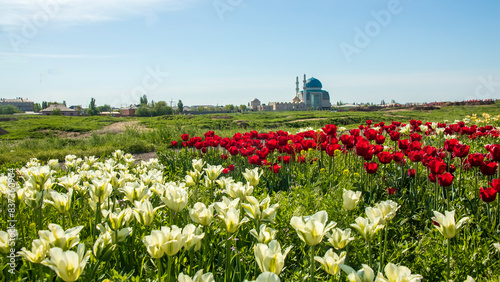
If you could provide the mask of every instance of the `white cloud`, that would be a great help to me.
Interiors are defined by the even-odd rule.
[[[59,24],[82,24],[95,22],[114,21],[137,17],[144,17],[147,22],[150,17],[156,17],[156,13],[162,11],[172,11],[185,9],[191,6],[199,0],[37,0],[0,0],[0,10],[2,10],[2,14],[0,18],[0,26],[6,29],[10,29],[23,26],[26,22],[45,21],[55,22]]]

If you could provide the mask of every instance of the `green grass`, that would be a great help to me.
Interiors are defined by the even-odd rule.
[[[20,162],[25,162],[34,157],[44,161],[52,158],[61,159],[68,154],[74,154],[80,157],[92,155],[101,156],[106,155],[117,149],[121,149],[131,153],[151,152],[166,147],[173,140],[180,141],[180,135],[186,133],[192,136],[202,136],[207,130],[214,130],[218,136],[233,136],[237,132],[244,132],[254,130],[261,132],[280,130],[295,132],[300,128],[311,127],[317,129],[322,127],[326,124],[333,124],[353,128],[369,119],[389,123],[394,120],[404,122],[414,119],[434,122],[453,121],[475,113],[479,116],[486,111],[493,116],[500,115],[500,104],[480,106],[447,106],[437,110],[425,111],[394,111],[390,109],[373,112],[337,112],[323,111],[281,112],[255,112],[201,115],[177,115],[171,116],[122,118],[96,116],[90,117],[40,116],[0,116],[1,117],[14,117],[18,121],[0,121],[0,127],[11,133],[0,136],[0,166]],[[131,128],[121,134],[108,133],[100,135],[94,134],[89,138],[76,138],[70,139],[57,136],[62,132],[73,132],[78,133],[94,131],[112,123],[137,120],[143,125],[153,130],[146,132],[139,132]],[[247,124],[246,130],[242,124]]]

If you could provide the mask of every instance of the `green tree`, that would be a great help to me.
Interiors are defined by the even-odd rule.
[[[110,105],[105,104],[105,105],[97,107],[97,110],[100,112],[110,112],[112,110],[110,106]]]
[[[0,114],[11,114],[18,113],[22,112],[15,106],[11,105],[8,105],[4,106],[0,106]]]
[[[139,106],[135,112],[135,115],[139,117],[147,117],[152,115],[150,109],[146,106],[142,105],[144,106]]]
[[[46,101],[42,101],[42,106],[41,104],[42,110],[47,108],[48,106],[47,102]]]
[[[146,95],[145,94],[141,97],[140,98],[140,105],[146,105],[148,104],[148,100]]]
[[[243,104],[239,106],[239,108],[242,112],[243,111],[247,110],[247,106]]]
[[[156,102],[152,110],[152,115],[157,116],[167,115],[171,115],[173,112],[171,107],[167,106],[166,102],[164,101],[158,101],[160,102]]]
[[[41,103],[34,103],[34,112],[40,112],[40,111],[42,108],[40,104]]]
[[[99,113],[95,105],[95,99],[93,98],[91,98],[91,102],[90,102],[88,110],[87,109],[87,114],[91,116],[97,115]]]
[[[58,108],[54,108],[56,109],[52,110],[50,115],[57,116],[58,116],[62,115],[61,110]]]
[[[179,113],[183,113],[184,108],[183,105],[182,101],[180,99],[177,104],[177,108]]]
[[[234,105],[230,104],[229,105],[225,105],[223,108],[224,111],[234,111],[235,109]]]

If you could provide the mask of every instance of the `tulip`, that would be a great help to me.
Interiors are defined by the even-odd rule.
[[[193,169],[194,169],[199,172],[201,172],[205,163],[202,159],[193,159],[192,162]]]
[[[206,168],[204,168],[204,170],[206,173],[209,180],[213,181],[217,179],[222,172],[222,171],[224,168],[220,165],[212,165],[208,164]]]
[[[110,224],[111,229],[113,230],[117,230],[128,224],[131,221],[133,212],[131,208],[127,208],[123,210],[117,209],[113,212],[108,212],[108,210],[103,210],[104,217],[107,217]]]
[[[249,221],[248,217],[240,221],[240,212],[239,208],[238,210],[233,207],[229,207],[227,211],[224,213],[218,215],[223,219],[226,229],[229,233],[233,233],[236,232],[239,227],[244,223]]]
[[[48,200],[44,200],[44,202],[52,205],[59,213],[64,214],[68,214],[69,211],[71,206],[72,199],[73,189],[69,189],[69,190],[68,194],[64,194],[53,191],[50,192],[51,197],[52,201]]]
[[[392,220],[395,216],[397,211],[400,207],[400,205],[395,202],[391,200],[386,200],[388,201],[382,201],[378,203],[375,204],[375,207],[381,210],[384,222]],[[381,222],[379,223],[383,224],[385,223]]]
[[[190,250],[194,248],[194,251],[198,251],[201,247],[201,241],[204,237],[206,233],[203,233],[201,228],[196,226],[192,224],[189,224],[184,227],[182,231],[182,235],[184,236],[185,241],[184,248],[189,251]]]
[[[438,176],[438,182],[440,186],[446,187],[451,186],[453,181],[454,177],[451,173],[447,172],[439,175]]]
[[[276,211],[280,204],[275,204],[270,207],[270,198],[268,195],[260,204],[254,196],[248,196],[246,200],[250,203],[242,203],[241,205],[248,216],[253,219],[259,222],[269,222],[274,223],[276,215]]]
[[[441,174],[445,172],[446,168],[446,163],[438,159],[432,159],[428,164],[428,168],[429,168],[431,173],[434,174]]]
[[[36,239],[32,241],[32,246],[31,251],[27,250],[24,246],[18,253],[20,256],[29,261],[32,263],[41,263],[46,257],[49,252],[49,245],[47,241],[39,239]]]
[[[136,219],[139,223],[143,225],[148,226],[152,223],[156,214],[156,211],[165,206],[159,206],[155,208],[154,209],[149,199],[145,200],[141,202],[137,201],[134,202],[135,207],[133,211]]]
[[[178,278],[178,282],[215,282],[214,278],[212,273],[209,273],[203,274],[203,269],[202,269],[195,273],[195,274],[192,278],[182,273],[180,273]]]
[[[63,249],[56,247],[49,250],[50,259],[46,259],[41,263],[49,267],[56,272],[56,273],[62,280],[67,281],[75,281],[79,278],[83,271],[90,256],[91,250],[85,252],[85,244],[79,244],[78,247],[77,252],[71,251],[63,251]]]
[[[411,274],[411,270],[408,268],[404,266],[398,266],[394,264],[390,263],[388,263],[384,269],[386,277],[381,273],[379,272],[377,277],[377,281],[384,282],[399,282],[403,281],[412,282],[417,282],[424,278],[421,275]]]
[[[440,212],[434,211],[433,212],[435,216],[431,219],[438,224],[434,226],[438,229],[438,230],[445,238],[449,239],[455,237],[457,231],[464,223],[468,221],[469,218],[467,217],[462,218],[459,222],[455,224],[455,210],[451,211],[445,211],[445,215],[441,214]]]
[[[227,197],[223,196],[222,200],[224,200],[222,202],[218,202],[214,203],[214,206],[216,210],[219,215],[222,214],[226,213],[228,209],[232,207],[234,208],[238,207],[238,205],[240,200],[241,199],[237,198],[231,201]]]
[[[256,261],[259,267],[262,272],[272,272],[279,276],[284,266],[284,261],[288,252],[292,247],[287,248],[283,254],[282,254],[280,245],[278,241],[272,240],[268,245],[259,243],[254,246],[254,252]]]
[[[481,187],[479,193],[479,195],[482,201],[488,203],[494,201],[496,198],[497,190],[493,189],[495,188],[489,187],[485,188]]]
[[[168,185],[165,189],[164,197],[161,197],[161,199],[166,206],[170,209],[175,212],[179,212],[187,206],[188,200],[189,197],[188,192],[184,187],[180,186]]]
[[[355,209],[361,197],[362,193],[361,191],[355,191],[343,189],[343,208],[349,211]]]
[[[378,164],[374,162],[369,163],[365,162],[364,165],[364,167],[367,173],[369,174],[373,174],[377,172],[378,168]]]
[[[115,250],[116,250],[117,246],[116,244],[113,244],[111,233],[107,232],[101,234],[100,235],[95,242],[93,246],[92,251],[96,259],[100,261],[108,261],[111,257]]]
[[[145,198],[149,197],[150,193],[148,188],[142,181],[140,184],[137,182],[128,182],[124,187],[117,189],[121,192],[124,193],[125,197],[124,199],[128,200],[130,203],[134,203],[136,201],[141,201]]]
[[[340,270],[340,269],[339,265],[344,264],[344,262],[346,257],[346,253],[345,251],[340,254],[340,256],[333,252],[333,249],[329,249],[325,254],[324,257],[315,256],[315,260],[319,262],[324,268],[327,273],[331,275],[336,275]]]
[[[362,264],[362,269],[358,270],[357,272],[352,268],[349,266],[340,263],[339,267],[348,275],[347,278],[350,282],[373,282],[375,277],[374,271],[368,265],[364,264]]]
[[[130,227],[123,228],[119,230],[112,230],[106,222],[104,225],[100,224],[97,225],[97,229],[101,232],[101,235],[108,233],[111,238],[112,242],[112,244],[116,244],[120,242],[123,242],[127,236],[129,236],[132,232],[132,228]]]
[[[325,234],[330,230],[334,228],[336,224],[335,222],[331,222],[327,224],[328,219],[328,215],[326,211],[320,211],[315,214],[311,216],[301,217],[292,217],[290,223],[297,232],[300,239],[310,246],[314,246],[318,244],[322,241]]]
[[[9,242],[10,237],[9,233],[4,231],[0,231],[0,252],[3,253],[10,253],[10,249]]]
[[[369,219],[360,217],[359,217],[355,219],[356,224],[351,224],[351,227],[355,228],[365,240],[365,241],[370,242],[377,231],[384,228],[384,225],[379,224],[381,219],[383,218],[379,217],[375,217],[373,221]]]
[[[207,208],[204,203],[199,202],[194,204],[193,208],[189,210],[189,213],[190,217],[193,221],[194,222],[202,225],[207,226],[211,224],[213,220],[214,208],[214,204],[212,204]]]
[[[254,187],[248,183],[244,184],[242,182],[238,182],[236,183],[228,183],[226,187],[226,193],[233,198],[238,198],[242,200],[244,200],[253,193]]]
[[[277,232],[278,231],[273,229],[269,227],[268,228],[265,224],[261,224],[259,228],[259,232],[257,234],[257,230],[255,228],[251,230],[250,229],[250,234],[257,239],[258,243],[268,244],[270,241],[274,239]]]
[[[95,203],[102,203],[108,198],[111,193],[113,189],[111,184],[106,180],[92,180],[92,184],[88,185],[89,189],[88,190],[90,195],[90,199],[88,199],[92,201]]]
[[[220,187],[222,190],[226,190],[226,192],[228,188],[233,182],[234,184],[234,179],[231,177],[221,177],[220,179],[216,180],[216,182]]]
[[[52,224],[47,225],[49,230],[39,230],[38,232],[40,239],[45,241],[52,247],[57,247],[63,249],[64,251],[70,249],[78,244],[80,240],[79,236],[79,232],[85,227],[83,226],[79,226],[69,229],[65,231],[59,225],[50,223]]]
[[[495,162],[491,162],[483,161],[480,167],[480,169],[483,175],[494,175],[496,172],[498,165],[499,164]]]
[[[159,230],[152,230],[150,235],[144,236],[142,240],[143,244],[145,245],[148,252],[151,257],[157,259],[162,258],[164,254],[163,247],[165,243],[165,236],[163,232]]]
[[[326,234],[328,241],[335,249],[339,250],[344,248],[349,242],[354,240],[355,238],[350,236],[351,232],[351,229],[347,229],[343,230],[339,228],[334,228],[336,229],[333,229],[331,234],[329,233]]]
[[[261,170],[259,173],[259,168],[255,168],[251,170],[250,170],[246,168],[244,173],[241,174],[246,178],[248,184],[255,187],[256,186],[258,185],[260,178],[263,173]]]
[[[274,273],[270,272],[263,272],[265,273],[261,273],[257,278],[257,279],[252,281],[246,280],[243,282],[280,282],[280,280],[279,276]]]

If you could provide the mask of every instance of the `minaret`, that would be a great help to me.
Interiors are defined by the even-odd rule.
[[[307,99],[306,101],[307,96],[306,93],[307,95],[306,90],[306,74],[304,74],[303,83],[303,99],[302,97],[304,104],[305,104],[307,108],[308,104],[307,106]]]
[[[299,92],[299,79],[297,75],[296,80],[296,96],[298,96]]]

